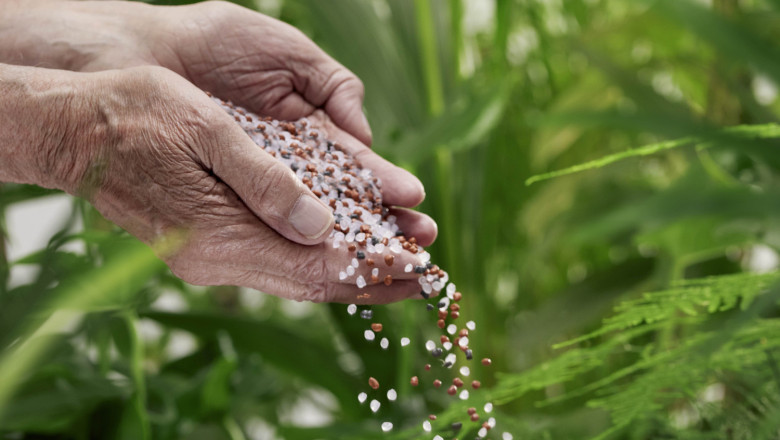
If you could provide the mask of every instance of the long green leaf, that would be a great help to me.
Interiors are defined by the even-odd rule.
[[[587,170],[597,169],[619,161],[634,157],[652,155],[667,150],[703,141],[703,137],[689,137],[674,140],[655,143],[609,155],[587,162],[566,168],[529,177],[526,181],[526,185],[553,178],[576,173]],[[731,138],[750,140],[755,139],[768,139],[780,137],[780,124],[771,123],[760,125],[745,125],[726,128],[715,135],[727,135]]]

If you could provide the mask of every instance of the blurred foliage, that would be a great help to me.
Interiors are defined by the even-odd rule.
[[[780,159],[778,133],[780,63],[780,2],[773,0],[652,1],[588,0],[328,0],[260,0],[236,2],[277,16],[301,29],[365,81],[367,111],[378,151],[422,176],[428,196],[421,208],[439,221],[440,237],[430,251],[465,294],[461,319],[478,322],[471,344],[494,359],[492,370],[474,367],[485,385],[475,399],[496,402],[499,428],[525,439],[609,438],[780,439],[780,272]],[[179,282],[147,249],[103,220],[85,201],[73,200],[73,212],[46,248],[17,261],[0,261],[0,438],[201,439],[420,438],[419,422],[429,413],[440,414],[433,427],[447,437],[449,423],[460,418],[465,404],[410,390],[408,380],[426,359],[423,348],[381,351],[362,340],[362,323],[346,314],[342,305],[296,304],[233,287],[199,288]],[[435,333],[419,301],[374,309],[391,341],[405,335],[423,341]],[[379,432],[379,419],[355,399],[368,373],[398,390],[404,405],[383,405],[380,420],[391,420],[397,428],[391,435]],[[0,226],[3,211],[53,192],[7,184],[0,189]],[[29,282],[14,281],[16,267],[35,267],[37,275]]]

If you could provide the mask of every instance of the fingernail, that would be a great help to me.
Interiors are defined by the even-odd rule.
[[[288,219],[292,226],[301,234],[307,238],[313,239],[322,236],[330,226],[333,220],[332,213],[327,207],[311,196],[305,194],[300,196],[296,202]]]

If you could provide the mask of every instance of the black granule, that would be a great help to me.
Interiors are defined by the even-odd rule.
[[[462,427],[462,423],[460,422],[454,422],[456,423],[452,423],[451,428],[455,431],[459,431]]]
[[[291,157],[290,153],[286,152],[283,152],[282,151],[281,156],[286,159]]]
[[[371,241],[373,245],[375,245],[379,243],[381,241],[376,237],[371,237]]]
[[[472,360],[473,358],[473,353],[471,349],[467,349],[465,353],[467,360]]]
[[[357,214],[351,214],[350,217],[352,219],[358,219],[361,217]]]
[[[334,145],[332,141],[327,141],[326,146],[327,144],[327,150],[330,151],[331,151]]]
[[[403,234],[405,233],[401,230],[397,230],[399,231],[396,231],[395,236],[397,237],[405,235]]]
[[[452,367],[453,363],[448,361],[443,364],[443,365],[445,368],[449,368]]]
[[[430,295],[431,294],[429,294],[424,291],[420,291],[420,295],[425,299],[429,299]]]
[[[372,310],[362,310],[361,313],[361,318],[366,319],[372,319],[373,315],[373,314]]]
[[[294,162],[290,164],[290,166],[293,171],[297,171],[299,168],[298,164]]]
[[[428,268],[426,269],[432,269],[434,265],[432,262],[428,262],[430,263],[427,263],[426,267]]]
[[[356,255],[357,259],[365,259],[365,253],[362,251],[357,251]]]
[[[414,268],[414,272],[418,274],[422,274],[424,273],[426,269],[425,266],[415,266]]]
[[[440,308],[440,309],[446,306],[446,303],[444,301],[440,301],[438,304],[438,308]]]
[[[435,306],[434,308],[433,304],[428,303],[426,306],[426,308],[429,312],[430,311],[434,310]]]
[[[431,351],[432,356],[437,357],[441,356],[443,352],[442,348],[437,347],[432,350]]]

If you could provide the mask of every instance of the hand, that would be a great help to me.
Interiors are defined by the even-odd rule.
[[[49,131],[39,141],[42,148],[26,151],[27,161],[14,157],[11,162],[26,164],[25,179],[12,179],[54,186],[88,198],[102,214],[156,249],[177,276],[191,283],[205,285],[237,284],[295,300],[385,303],[415,295],[419,291],[415,273],[403,273],[406,263],[420,264],[412,254],[398,255],[393,267],[381,266],[381,277],[390,274],[396,280],[389,287],[379,283],[358,290],[353,278],[340,282],[337,275],[353,258],[343,246],[336,250],[327,242],[307,246],[292,241],[313,243],[329,233],[334,223],[328,208],[313,196],[289,169],[256,146],[230,116],[194,86],[170,70],[158,67],[144,67],[85,74],[30,68],[5,68],[0,65],[0,91],[14,99],[12,108],[0,110],[0,121],[11,121],[12,125],[34,133]],[[314,216],[325,226],[310,237],[295,228],[301,218],[305,232]],[[25,74],[15,80],[11,74],[22,69]],[[26,144],[17,132],[14,144]],[[23,93],[7,84],[22,84]],[[370,280],[369,271],[359,269],[360,274]],[[370,298],[357,297],[369,292]]]
[[[294,209],[314,196],[285,169],[252,143],[234,123],[198,89],[167,70],[146,68],[104,71],[108,68],[158,64],[178,71],[196,85],[268,116],[291,118],[310,115],[385,182],[385,202],[410,207],[423,199],[422,185],[409,174],[378,157],[352,135],[371,140],[362,118],[355,122],[354,109],[360,109],[363,88],[355,78],[294,29],[271,19],[221,2],[184,8],[153,8],[135,3],[65,2],[55,4],[69,10],[57,19],[34,14],[40,33],[21,27],[11,40],[2,38],[7,26],[0,26],[0,40],[10,44],[0,43],[0,60],[103,73],[75,77],[69,87],[68,108],[60,110],[68,119],[57,123],[69,136],[38,152],[39,184],[86,195],[104,215],[148,243],[184,236],[183,247],[163,256],[177,275],[194,284],[232,284],[252,287],[281,296],[300,300],[387,303],[418,293],[414,274],[403,274],[402,267],[415,258],[410,255],[398,259],[394,267],[382,270],[397,280],[390,286],[371,286],[358,290],[352,282],[339,283],[337,275],[351,257],[321,241],[327,236],[333,219],[296,225]],[[397,208],[398,224],[424,246],[435,238],[435,223],[423,214]],[[261,48],[245,48],[249,55],[230,50],[208,52],[206,42],[233,41],[239,28],[252,35],[244,41],[269,41]],[[53,38],[64,22],[68,24],[59,37],[70,50],[53,50],[51,44],[31,52],[36,38]],[[316,218],[317,200],[300,219]],[[369,292],[372,297],[356,301],[358,293]],[[176,27],[180,21],[202,25]],[[91,26],[80,26],[79,19],[87,20]],[[24,23],[24,13],[14,23]],[[219,37],[219,26],[227,33]],[[127,15],[116,8],[128,8]]]
[[[384,181],[383,199],[386,204],[401,207],[414,207],[424,199],[424,188],[416,177],[380,157],[367,147],[371,142],[371,132],[362,111],[363,85],[357,77],[326,54],[295,28],[277,20],[230,3],[211,1],[183,7],[155,7],[133,2],[37,2],[38,8],[24,8],[9,16],[5,26],[0,26],[0,41],[8,41],[14,44],[0,44],[0,62],[58,68],[79,71],[96,71],[146,65],[158,65],[175,71],[202,89],[247,108],[260,115],[289,120],[310,116],[327,129],[330,138],[339,142]],[[403,228],[423,245],[432,243],[437,234],[435,222],[424,214],[399,208],[396,213]]]

